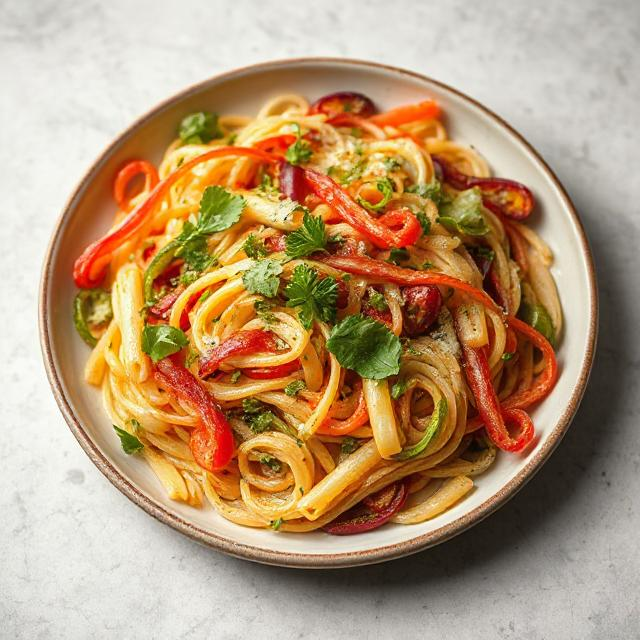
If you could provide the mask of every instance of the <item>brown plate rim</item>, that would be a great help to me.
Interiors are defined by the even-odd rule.
[[[270,61],[246,66],[216,75],[183,90],[156,105],[136,120],[110,143],[83,176],[66,203],[53,231],[42,268],[39,295],[39,334],[46,372],[56,401],[72,433],[94,464],[117,489],[152,516],[196,541],[233,556],[267,564],[304,568],[335,568],[377,563],[405,556],[451,539],[487,517],[514,496],[535,474],[557,446],[566,432],[577,410],[587,385],[595,353],[598,325],[598,295],[593,257],[585,231],[574,205],[560,181],[545,161],[527,140],[497,114],[464,93],[444,83],[419,73],[380,63],[356,59],[336,57],[304,57]],[[355,552],[328,554],[311,554],[268,550],[248,544],[242,544],[198,527],[170,511],[140,490],[113,466],[92,440],[76,416],[64,391],[53,355],[49,331],[48,296],[50,275],[59,237],[70,216],[75,203],[94,176],[123,140],[130,136],[138,127],[163,109],[214,83],[256,70],[275,69],[297,64],[321,64],[325,63],[379,69],[433,84],[460,97],[477,108],[514,136],[540,164],[544,172],[558,190],[576,225],[588,270],[590,305],[588,344],[577,381],[564,412],[541,448],[518,474],[485,502],[449,524],[406,541]]]

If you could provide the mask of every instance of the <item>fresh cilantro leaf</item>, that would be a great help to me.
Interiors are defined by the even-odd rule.
[[[305,264],[299,264],[294,269],[291,280],[284,290],[284,294],[288,298],[287,307],[300,307],[300,321],[307,330],[311,328],[314,318],[327,322],[334,322],[336,315],[336,304],[338,292],[337,281],[331,275],[320,279],[318,271]]]
[[[207,187],[204,191],[200,203],[200,213],[196,228],[200,234],[207,235],[228,229],[239,221],[240,216],[246,205],[245,199],[241,196],[232,194],[222,187],[216,185]]]
[[[329,351],[333,353],[343,367],[354,370],[363,378],[376,379],[383,379],[389,376],[398,374],[402,348],[399,338],[390,331],[386,325],[361,314],[349,316],[333,327],[326,345]]]
[[[277,473],[281,471],[282,465],[280,461],[275,457],[268,454],[261,454],[259,457],[259,462],[267,466]]]
[[[143,444],[136,436],[132,435],[118,426],[113,425],[114,430],[119,437],[123,451],[128,455],[136,453],[140,451],[144,448]]]
[[[423,198],[432,200],[438,207],[440,205],[445,197],[445,195],[442,189],[442,184],[437,180],[435,179],[431,181],[433,182],[414,185],[407,188],[406,191],[410,193],[415,193]]]
[[[277,294],[280,283],[279,277],[283,270],[282,266],[278,261],[271,259],[262,259],[254,263],[243,275],[243,283],[248,292],[262,295],[268,298],[272,298]]]
[[[431,228],[431,222],[430,220],[424,211],[419,211],[415,213],[415,215],[419,222],[422,228],[422,235],[429,235]]]
[[[161,324],[155,325],[146,325],[143,330],[142,335],[142,350],[151,357],[154,363],[188,346],[189,342],[184,332],[177,328],[169,325]]]
[[[372,203],[361,197],[358,197],[358,202],[363,206],[368,209],[376,211],[383,209],[393,196],[393,190],[394,186],[392,181],[388,178],[382,178],[384,179],[377,180],[375,184],[377,191],[382,194],[382,198],[377,203]]]
[[[284,389],[285,394],[291,397],[295,397],[300,391],[306,388],[305,382],[301,380],[296,380],[289,383]]]
[[[479,236],[484,235],[490,231],[482,213],[482,198],[480,190],[476,187],[461,192],[452,199],[445,202],[440,206],[440,214],[438,221],[450,230],[454,232],[475,236]]]
[[[287,256],[291,258],[297,258],[305,256],[317,251],[321,251],[325,249],[328,240],[324,220],[319,216],[312,216],[305,210],[302,224],[298,229],[287,235],[285,240]]]
[[[251,233],[246,239],[243,245],[243,249],[248,257],[254,259],[258,259],[266,256],[269,253],[263,240]]]
[[[374,309],[378,311],[383,312],[389,309],[388,305],[384,296],[384,295],[374,289],[369,290],[368,304]]]
[[[259,317],[268,325],[278,322],[277,318],[272,312],[274,305],[272,301],[264,299],[254,301],[254,309],[258,317]]]
[[[401,262],[405,261],[409,259],[409,254],[407,248],[392,248],[389,255],[388,262],[398,265]]]
[[[287,150],[285,154],[285,158],[291,165],[300,165],[309,162],[313,153],[309,143],[301,139],[301,133],[299,125],[295,124],[297,139]]]
[[[223,134],[218,125],[218,117],[216,114],[207,112],[196,112],[185,117],[181,122],[179,126],[179,136],[184,144],[204,144],[216,138],[221,138]]]
[[[359,448],[360,444],[358,440],[350,436],[347,436],[343,438],[341,445],[341,453],[346,454],[351,454]]]
[[[404,394],[408,390],[408,385],[407,381],[403,379],[399,379],[396,383],[394,383],[391,389],[391,396],[395,401]]]

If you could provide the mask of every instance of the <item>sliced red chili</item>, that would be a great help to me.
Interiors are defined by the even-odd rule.
[[[343,514],[337,519],[324,526],[323,530],[328,533],[334,535],[351,535],[366,532],[380,527],[390,520],[404,505],[408,496],[408,488],[406,482],[402,481],[394,484],[394,493],[392,498],[385,507],[376,512],[361,505]]]
[[[376,111],[374,103],[366,96],[360,93],[347,91],[333,93],[322,97],[312,104],[309,109],[310,114],[322,113],[331,118],[343,113],[347,113],[366,118],[372,116]]]
[[[241,370],[243,374],[252,379],[272,379],[285,377],[300,369],[300,363],[299,358],[291,362],[271,367],[255,368],[245,368]]]
[[[451,164],[438,155],[434,155],[432,160],[439,165],[445,182],[450,184],[457,189],[468,189],[474,187],[478,187],[482,193],[483,205],[496,214],[519,220],[526,219],[534,208],[534,200],[533,195],[527,187],[520,183],[512,180],[500,178],[480,178],[466,175],[458,170]]]
[[[305,179],[304,171],[301,167],[293,165],[282,160],[280,164],[279,181],[279,187],[281,192],[289,198],[299,203],[303,203],[309,191],[308,185]]]

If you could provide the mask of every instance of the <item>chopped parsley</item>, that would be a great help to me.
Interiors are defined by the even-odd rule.
[[[196,112],[185,117],[181,122],[178,130],[179,136],[183,144],[205,144],[214,139],[223,137],[223,133],[218,125],[218,118],[217,114],[206,112]]]
[[[408,382],[404,379],[400,379],[395,383],[394,383],[391,389],[391,396],[395,401],[399,398],[407,391],[408,387]]]
[[[368,304],[374,309],[381,312],[387,311],[389,307],[383,294],[379,292],[374,289],[369,289]]]
[[[263,240],[252,233],[246,239],[243,245],[243,249],[248,257],[254,259],[258,259],[264,257],[269,253]]]
[[[502,354],[501,359],[504,361],[508,361],[512,359],[514,357],[515,353],[511,352],[506,352]]]
[[[346,454],[351,454],[359,448],[360,444],[358,440],[350,436],[347,436],[343,438],[341,445],[341,453]]]
[[[295,124],[297,139],[287,150],[285,154],[285,159],[291,164],[295,166],[308,163],[313,153],[311,148],[308,142],[302,140],[300,126]]]
[[[270,521],[269,525],[274,531],[278,531],[283,523],[283,519],[281,518],[277,518],[276,520]]]
[[[237,383],[238,380],[241,374],[241,370],[235,370],[230,376],[230,383],[233,384]]]
[[[277,430],[299,441],[297,432],[287,424],[268,408],[265,404],[254,398],[245,398],[242,403],[243,413],[243,419],[252,431],[257,434],[262,433],[268,430]]]
[[[408,187],[406,191],[410,193],[414,193],[423,198],[432,200],[438,207],[440,205],[445,197],[445,195],[442,189],[442,185],[439,181],[434,179],[429,183],[418,184]]]
[[[259,462],[267,466],[277,473],[282,470],[282,465],[280,461],[275,457],[268,454],[261,454],[259,457]]]
[[[387,262],[397,265],[401,262],[407,261],[410,257],[407,248],[392,248]]]
[[[286,385],[284,389],[285,394],[291,397],[295,397],[299,392],[306,388],[306,383],[302,380],[295,380]]]
[[[424,211],[419,211],[415,213],[415,215],[419,222],[422,228],[422,235],[429,235],[431,228],[431,222],[430,220]]]
[[[327,276],[321,279],[317,270],[305,264],[300,264],[295,267],[290,281],[284,290],[284,294],[288,298],[287,307],[300,307],[299,312],[300,321],[306,329],[310,329],[314,319],[334,323],[336,315],[336,304],[338,292],[337,280],[331,276]]]
[[[377,180],[375,184],[377,191],[382,194],[382,198],[376,203],[372,203],[361,197],[358,197],[358,202],[366,208],[374,211],[378,211],[384,208],[391,199],[393,195],[393,188],[394,186],[392,182],[389,178],[382,178],[384,179]]]

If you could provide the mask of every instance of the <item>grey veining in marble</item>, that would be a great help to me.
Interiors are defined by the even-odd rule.
[[[0,445],[0,636],[8,638],[312,638],[316,637],[505,639],[569,638],[628,639],[640,636],[639,476],[640,472],[639,210],[638,119],[640,112],[640,5],[636,0],[543,2],[385,1],[249,2],[82,0],[0,0],[0,267],[2,431]],[[376,567],[315,573],[258,566],[213,553],[152,520],[110,486],[77,445],[54,404],[41,365],[36,326],[37,286],[42,257],[54,221],[78,178],[111,137],[154,103],[189,84],[226,69],[267,59],[301,55],[332,55],[368,58],[418,70],[461,88],[504,116],[538,148],[558,173],[579,208],[595,251],[602,299],[599,351],[589,390],[571,431],[545,468],[509,505],[474,529],[444,545],[411,558]]]

